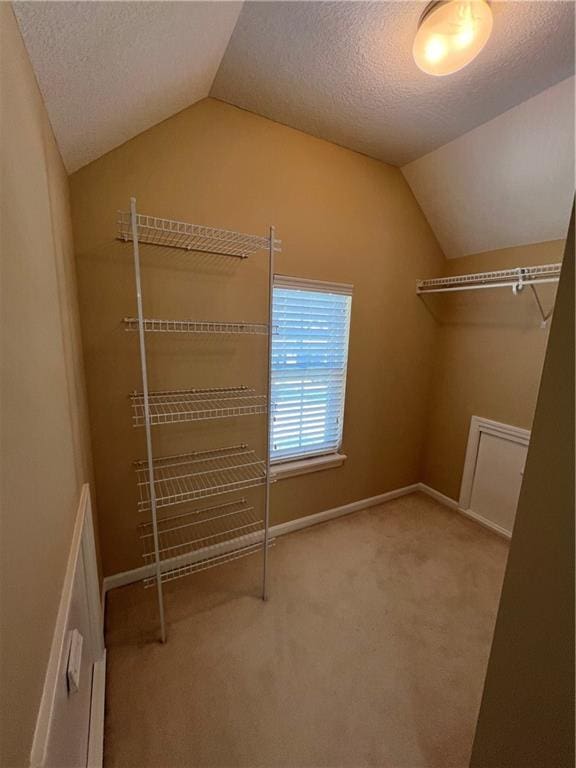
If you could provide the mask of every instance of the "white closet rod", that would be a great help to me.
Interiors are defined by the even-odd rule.
[[[560,275],[561,267],[560,263],[536,266],[463,275],[441,278],[436,278],[418,281],[416,291],[418,295],[495,288],[511,288],[515,296],[521,293],[525,287],[529,286],[542,319],[541,327],[545,328],[552,312],[545,313],[540,299],[534,286],[549,283],[558,283]]]
[[[470,274],[443,278],[436,278],[418,281],[416,290],[418,294],[508,287],[513,289],[515,293],[521,291],[525,285],[532,285],[558,282],[561,268],[561,263],[529,267]]]
[[[514,288],[519,284],[517,279],[514,281],[511,280],[503,282],[453,286],[437,288],[417,288],[417,293],[422,294],[471,290],[494,288]],[[560,277],[553,277],[533,280],[523,280],[523,286],[550,283],[557,283]]]

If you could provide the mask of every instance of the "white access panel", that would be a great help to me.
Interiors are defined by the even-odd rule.
[[[502,435],[495,435],[485,431],[481,432],[471,493],[470,510],[477,515],[510,532],[513,528],[527,453],[527,445]]]

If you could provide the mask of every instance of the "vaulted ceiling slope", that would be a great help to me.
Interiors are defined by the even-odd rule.
[[[514,246],[565,238],[574,196],[575,158],[574,136],[575,80],[572,76],[425,156],[405,166],[402,170],[447,257],[451,258]]]
[[[519,2],[493,2],[494,32],[482,54],[465,69],[448,77],[435,78],[421,72],[414,63],[411,50],[416,27],[426,2],[245,2],[210,95],[269,118],[396,165],[402,165],[433,150],[574,73],[574,3],[523,0]]]
[[[574,5],[570,0],[494,1],[494,33],[481,55],[467,68],[449,77],[436,78],[423,74],[412,60],[411,48],[418,20],[428,1],[338,2],[165,2],[14,2],[14,7],[67,169],[73,171],[205,96],[213,96],[304,131],[399,166],[425,154],[569,76],[574,72]]]
[[[242,7],[240,2],[14,2],[14,8],[67,170],[72,172],[157,123],[207,96]]]

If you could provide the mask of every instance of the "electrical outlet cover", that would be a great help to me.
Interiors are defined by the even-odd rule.
[[[68,689],[69,693],[76,693],[79,689],[82,655],[83,641],[83,637],[77,629],[73,629],[71,633],[70,648],[67,669],[67,673]]]

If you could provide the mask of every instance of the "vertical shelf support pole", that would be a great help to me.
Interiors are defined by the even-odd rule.
[[[272,391],[272,342],[274,264],[275,240],[275,228],[270,226],[269,235],[269,277],[268,300],[268,326],[267,349],[267,417],[266,440],[266,472],[263,549],[263,577],[262,598],[265,602],[269,596],[268,574],[270,508],[271,457]]]
[[[162,584],[160,563],[156,500],[150,416],[145,338],[141,282],[141,276],[136,207],[136,199],[132,197],[130,201],[131,226],[132,232],[137,303],[139,340],[145,421],[147,453],[147,462],[150,492],[150,501],[152,520],[155,558],[155,566],[160,624],[161,641],[166,643],[166,635]]]

